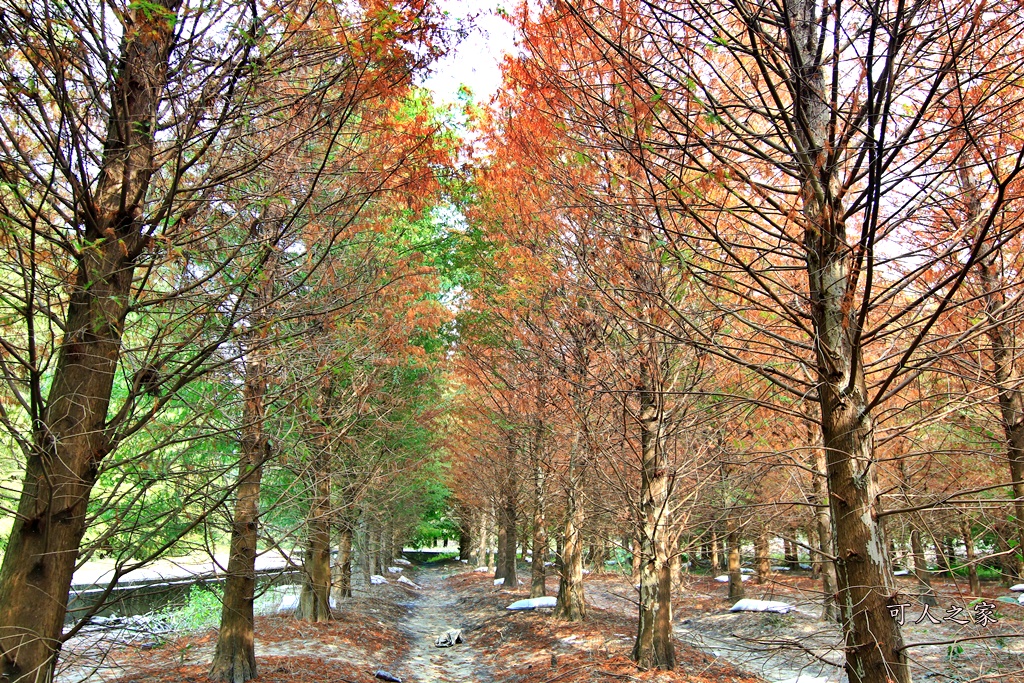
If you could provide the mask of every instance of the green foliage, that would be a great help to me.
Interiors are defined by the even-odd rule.
[[[159,614],[172,625],[175,631],[195,631],[202,630],[216,626],[220,621],[223,597],[223,588],[219,585],[212,586],[202,585],[193,585],[183,605],[168,605]]]
[[[424,562],[424,564],[437,564],[447,562],[458,559],[460,553],[456,552],[437,553],[436,556]]]

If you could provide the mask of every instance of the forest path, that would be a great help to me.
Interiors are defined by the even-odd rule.
[[[409,578],[420,586],[410,602],[404,603],[410,612],[399,626],[409,639],[410,651],[402,663],[403,670],[409,673],[409,677],[402,680],[420,683],[474,683],[481,680],[489,680],[490,676],[477,661],[471,644],[466,642],[446,648],[435,647],[436,638],[449,629],[467,629],[470,621],[461,611],[459,594],[445,585],[445,580],[452,572],[443,567],[414,569]]]

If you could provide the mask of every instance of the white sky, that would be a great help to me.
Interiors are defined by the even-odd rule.
[[[437,0],[438,8],[449,13],[449,26],[455,27],[462,21],[475,15],[474,28],[453,52],[436,64],[432,73],[422,84],[432,90],[438,104],[456,103],[459,87],[464,84],[472,91],[474,101],[479,104],[486,104],[499,88],[501,80],[500,63],[503,56],[514,49],[512,25],[496,12],[500,9],[513,10],[517,0]]]

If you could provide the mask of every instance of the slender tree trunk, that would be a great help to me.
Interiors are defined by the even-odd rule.
[[[711,533],[710,547],[711,545],[711,563],[712,573],[717,572],[721,567],[720,552],[720,548],[717,530],[713,530]]]
[[[640,577],[642,561],[642,553],[641,544],[637,534],[630,540],[631,554],[631,578],[634,585],[640,584]]]
[[[548,540],[547,536],[545,514],[545,475],[540,459],[540,434],[542,430],[542,426],[538,418],[536,429],[536,441],[534,449],[535,456],[533,466],[534,482],[534,504],[530,598],[546,596],[546,588],[545,584],[546,572],[545,562],[547,555]]]
[[[482,510],[479,514],[479,534],[477,556],[478,566],[488,567],[488,562],[487,556],[488,548],[488,527],[486,514]]]
[[[1018,546],[1015,555],[1017,576],[1024,576],[1024,398],[1020,389],[1021,379],[1016,367],[1015,359],[1019,344],[1013,332],[1013,322],[1005,319],[1008,313],[1006,294],[1001,273],[1001,248],[993,248],[979,264],[987,322],[987,332],[990,341],[994,367],[993,371],[998,389],[998,400],[1005,438],[1014,499],[1014,515]],[[960,178],[968,201],[967,224],[977,224],[982,213],[981,199],[968,172],[961,168]]]
[[[674,590],[678,591],[682,585],[683,579],[683,564],[682,553],[677,549],[670,557],[670,573],[672,586]]]
[[[303,583],[295,618],[302,620],[316,622],[329,621],[331,617],[329,598],[331,586],[330,557],[330,476],[328,454],[319,453],[312,464],[313,472],[312,500],[307,523],[307,545],[303,568]]]
[[[209,676],[211,680],[240,683],[257,677],[254,647],[254,625],[255,565],[257,549],[260,488],[263,464],[270,456],[270,445],[264,433],[265,399],[268,387],[268,369],[264,350],[258,347],[268,328],[265,324],[256,324],[253,328],[265,330],[252,340],[257,347],[248,353],[245,360],[244,401],[241,447],[236,498],[233,516],[229,558],[218,638]],[[265,264],[263,280],[256,294],[254,309],[263,312],[272,300],[278,260],[272,253]],[[265,322],[265,315],[261,312],[258,319]]]
[[[832,558],[835,553],[832,530],[831,516],[827,498],[827,466],[825,451],[817,445],[813,450],[813,464],[812,493],[815,506],[814,524],[816,531],[818,553],[817,558],[822,584],[823,604],[821,620],[833,622],[839,621],[839,612],[837,602],[837,581],[835,564]],[[814,443],[818,442],[815,434]]]
[[[789,536],[783,539],[784,545],[784,561],[791,571],[795,571],[799,569],[799,558],[797,552],[797,546]],[[795,532],[791,529],[788,533],[792,534]]]
[[[927,568],[924,550],[919,529],[913,527],[910,537],[914,570],[914,575],[919,583],[922,590],[919,596],[920,603],[932,606],[937,606],[937,597],[932,587],[930,577],[930,572]]]
[[[209,676],[214,681],[241,683],[256,677],[254,619],[253,606],[255,591],[255,563],[257,550],[259,503],[263,463],[270,457],[270,444],[264,432],[265,400],[269,384],[266,351],[260,347],[269,330],[267,309],[273,299],[278,263],[276,252],[271,248],[263,270],[262,280],[254,296],[255,319],[253,345],[245,359],[244,402],[240,461],[229,558],[218,638]],[[261,235],[270,243],[274,238],[273,233]]]
[[[505,570],[505,585],[514,591],[518,586],[517,561],[518,538],[517,531],[518,508],[514,482],[506,492],[505,502],[502,517],[505,530],[505,539],[504,556],[502,560]]]
[[[472,521],[467,512],[463,508],[460,512],[459,519],[460,519],[459,528],[459,559],[468,562],[472,560],[473,552],[473,545],[472,530],[473,526]]]
[[[505,585],[509,584],[507,578],[508,574],[507,559],[508,555],[507,550],[508,539],[507,535],[508,527],[501,515],[498,520],[497,529],[497,547],[495,561],[495,569],[494,580],[505,579]]]
[[[941,576],[951,576],[952,564],[951,560],[946,554],[943,543],[942,537],[933,537],[933,545],[936,558],[936,563],[939,570],[937,573]]]
[[[1009,543],[1003,530],[1001,528],[996,531],[995,537],[998,556],[998,564],[1000,572],[1000,581],[1003,587],[1007,588],[1013,583],[1013,579],[1016,575],[1016,564]]]
[[[104,153],[91,196],[69,211],[83,222],[84,238],[77,261],[74,285],[68,306],[47,399],[33,426],[33,448],[27,455],[21,494],[0,572],[0,675],[6,683],[50,681],[59,649],[70,586],[85,527],[89,498],[102,461],[116,445],[106,423],[137,260],[148,243],[142,232],[142,212],[154,167],[154,125],[166,84],[168,59],[175,41],[174,20],[181,3],[177,0],[157,0],[158,11],[135,5],[125,10],[125,21],[133,28],[121,38],[120,69],[109,93],[110,112],[105,133]]]
[[[352,525],[348,522],[343,522],[340,529],[338,551],[338,579],[335,589],[336,599],[352,598],[352,557],[353,535]]]
[[[567,621],[582,621],[586,615],[586,607],[584,602],[582,529],[585,521],[585,512],[582,499],[583,491],[583,469],[577,461],[579,455],[571,452],[566,495],[566,518],[562,542],[559,589],[554,616]],[[573,452],[578,446],[578,442],[572,445]]]
[[[966,561],[971,595],[975,597],[981,596],[981,587],[977,568],[976,553],[974,545],[974,539],[970,522],[967,518],[961,519],[961,531],[965,545],[966,551]]]
[[[735,512],[731,512],[727,521],[728,566],[729,588],[729,600],[738,600],[744,598],[745,592],[742,580],[741,564],[740,541],[738,523],[735,517]]]
[[[755,540],[755,559],[757,567],[757,574],[756,578],[758,584],[763,584],[771,580],[771,568],[769,552],[769,532],[767,527],[763,527]]]

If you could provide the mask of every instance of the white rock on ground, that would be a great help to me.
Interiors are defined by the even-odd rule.
[[[772,612],[784,614],[794,610],[794,607],[784,602],[753,599],[741,599],[730,608],[730,612],[740,612],[744,611],[755,612]]]
[[[370,583],[373,585],[383,585],[388,583],[387,579],[383,576],[379,575],[370,575]]]
[[[397,581],[397,583],[404,584],[416,589],[420,589],[420,586],[404,576],[400,576]]]
[[[1024,591],[1024,583],[1020,584],[1017,584],[1010,587],[1009,590],[1013,591],[1020,592]]]
[[[404,558],[397,558],[393,560],[394,564],[407,567],[412,565],[412,562]]]
[[[517,611],[524,610],[531,610],[539,608],[555,608],[557,598],[552,596],[538,598],[526,599],[514,602],[507,607],[507,610]]]
[[[721,576],[716,576],[714,580],[720,583],[729,583],[729,575],[719,575]],[[750,580],[750,575],[741,575],[741,581],[746,581]]]
[[[489,568],[485,566],[477,566],[473,571],[477,573],[485,573],[489,571]]]
[[[910,571],[905,569],[900,569],[902,570],[897,570],[893,572],[894,577],[895,576],[908,576],[910,573]]]
[[[388,572],[394,574],[398,574],[402,572],[404,568],[400,567],[394,566],[389,566],[387,569]]]
[[[493,582],[495,586],[499,586],[504,584],[505,580],[504,578],[493,579],[495,580]]]

